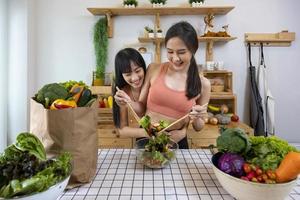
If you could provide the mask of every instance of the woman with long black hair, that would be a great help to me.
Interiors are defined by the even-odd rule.
[[[192,25],[186,22],[179,22],[170,27],[166,33],[165,42],[167,53],[168,62],[157,64],[151,64],[148,68],[144,83],[139,98],[139,102],[133,101],[131,97],[125,94],[121,91],[116,93],[115,99],[118,104],[122,102],[129,102],[139,115],[148,114],[151,118],[152,122],[156,122],[163,119],[172,122],[188,114],[188,117],[170,128],[169,137],[179,144],[179,148],[188,148],[186,132],[190,119],[194,129],[199,132],[204,126],[204,118],[207,113],[207,103],[209,102],[211,86],[209,80],[204,77],[200,77],[194,56],[198,48],[198,41],[197,34]]]

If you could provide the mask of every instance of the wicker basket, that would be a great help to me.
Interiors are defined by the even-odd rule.
[[[224,85],[211,85],[211,91],[214,92],[223,92],[224,90]]]

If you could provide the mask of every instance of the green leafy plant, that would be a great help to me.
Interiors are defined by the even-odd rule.
[[[107,61],[108,42],[107,25],[107,20],[104,16],[104,18],[100,18],[94,27],[94,44],[96,60],[96,78],[103,79],[104,79],[105,75],[105,68]]]
[[[195,3],[204,3],[204,0],[189,0],[189,2],[190,4]]]
[[[123,5],[135,5],[136,8],[138,4],[137,0],[124,0],[123,3]]]
[[[161,29],[157,29],[157,33],[162,33],[162,30]]]
[[[149,33],[153,33],[154,32],[153,29],[147,26],[145,26],[145,30]]]
[[[158,4],[163,3],[161,4],[165,5],[167,0],[151,0],[149,1],[153,4],[156,3],[154,4]]]

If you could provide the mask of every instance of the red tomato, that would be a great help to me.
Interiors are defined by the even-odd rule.
[[[246,174],[250,173],[251,171],[251,169],[250,164],[246,163],[243,164],[243,169]]]
[[[276,176],[275,172],[271,170],[267,170],[266,173],[269,178],[269,179],[274,180],[276,180]]]
[[[254,177],[250,180],[253,182],[258,182],[258,181],[256,177]]]
[[[247,174],[247,178],[250,180],[252,180],[252,178],[256,176],[255,172],[253,171],[251,171],[251,172]]]
[[[269,179],[267,175],[265,174],[263,174],[261,175],[263,180],[265,181]]]
[[[265,181],[263,180],[262,176],[263,175],[260,175],[256,177],[258,182],[260,182],[260,183]]]
[[[263,174],[263,172],[260,168],[256,168],[255,172],[256,172],[257,175],[259,175]]]
[[[236,122],[240,121],[239,120],[239,116],[235,114],[234,113],[231,117],[231,121]]]

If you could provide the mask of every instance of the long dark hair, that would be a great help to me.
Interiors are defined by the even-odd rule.
[[[165,40],[165,44],[167,44],[168,40],[172,38],[177,37],[181,39],[185,44],[189,50],[192,54],[192,57],[190,61],[190,65],[187,73],[186,90],[186,95],[188,99],[191,99],[195,97],[201,93],[201,82],[200,78],[196,61],[194,55],[196,52],[198,48],[198,41],[197,34],[195,30],[192,25],[187,22],[182,21],[175,24],[169,28],[166,34]]]
[[[132,62],[139,66],[143,69],[144,73],[146,73],[146,65],[144,60],[140,53],[136,50],[132,48],[126,48],[121,50],[116,54],[115,59],[115,81],[113,87],[113,94],[115,95],[116,91],[116,87],[121,88],[119,89],[123,88],[128,84],[124,79],[122,75],[124,73],[129,73],[132,71],[131,68],[131,62]],[[119,108],[114,99],[113,108],[113,118],[115,126],[119,128],[120,126],[120,108]]]

